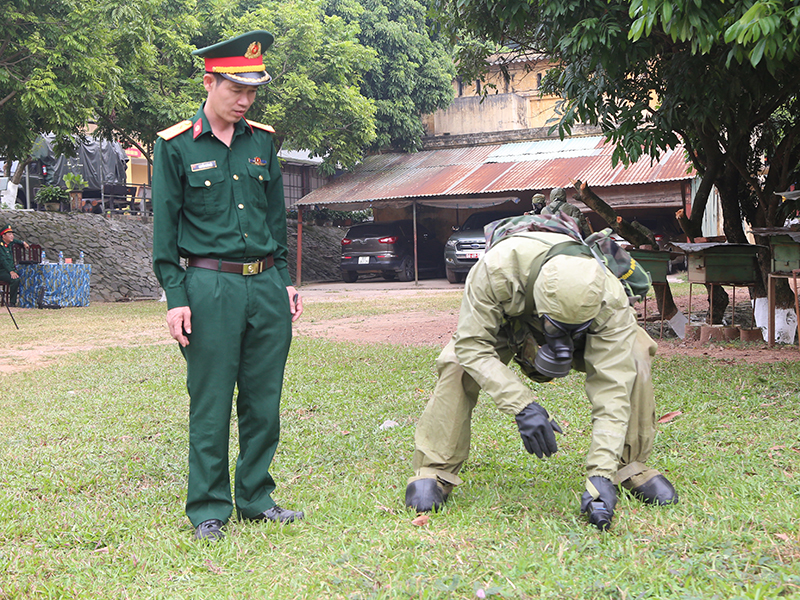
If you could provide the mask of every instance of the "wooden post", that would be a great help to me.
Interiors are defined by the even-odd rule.
[[[296,286],[301,286],[302,258],[302,209],[299,205],[297,208],[297,234],[296,279]]]
[[[413,232],[414,254],[414,265],[415,275],[414,277],[415,285],[419,285],[418,278],[418,250],[417,227],[417,220],[416,203],[415,199],[412,204],[413,222]]]

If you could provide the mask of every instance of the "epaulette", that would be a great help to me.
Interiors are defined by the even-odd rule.
[[[169,140],[182,133],[186,131],[192,127],[192,120],[184,120],[172,126],[157,133],[158,136],[166,140]]]
[[[268,125],[249,120],[246,119],[246,122],[252,127],[264,130],[271,133],[275,133],[274,128]]]

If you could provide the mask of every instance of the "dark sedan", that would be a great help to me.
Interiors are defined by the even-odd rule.
[[[374,273],[380,274],[388,281],[398,278],[402,281],[411,281],[415,280],[413,223],[410,219],[390,222],[378,223],[372,222],[355,225],[350,228],[342,240],[341,269],[343,280],[348,283],[355,282],[361,274]],[[442,272],[443,266],[442,254],[443,248],[426,228],[417,223],[418,267],[420,272],[436,276]]]

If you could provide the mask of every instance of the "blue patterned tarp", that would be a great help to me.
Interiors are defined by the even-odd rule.
[[[36,264],[18,265],[16,270],[21,280],[19,291],[19,303],[22,308],[36,308],[39,290],[43,288],[45,292],[43,302],[49,304],[56,304],[62,307],[89,306],[91,265],[48,263],[50,264]]]

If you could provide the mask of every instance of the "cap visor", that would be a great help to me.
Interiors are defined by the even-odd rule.
[[[261,71],[259,72],[231,73],[217,73],[221,76],[233,82],[243,85],[256,86],[265,85],[271,81],[271,76],[265,71]]]

